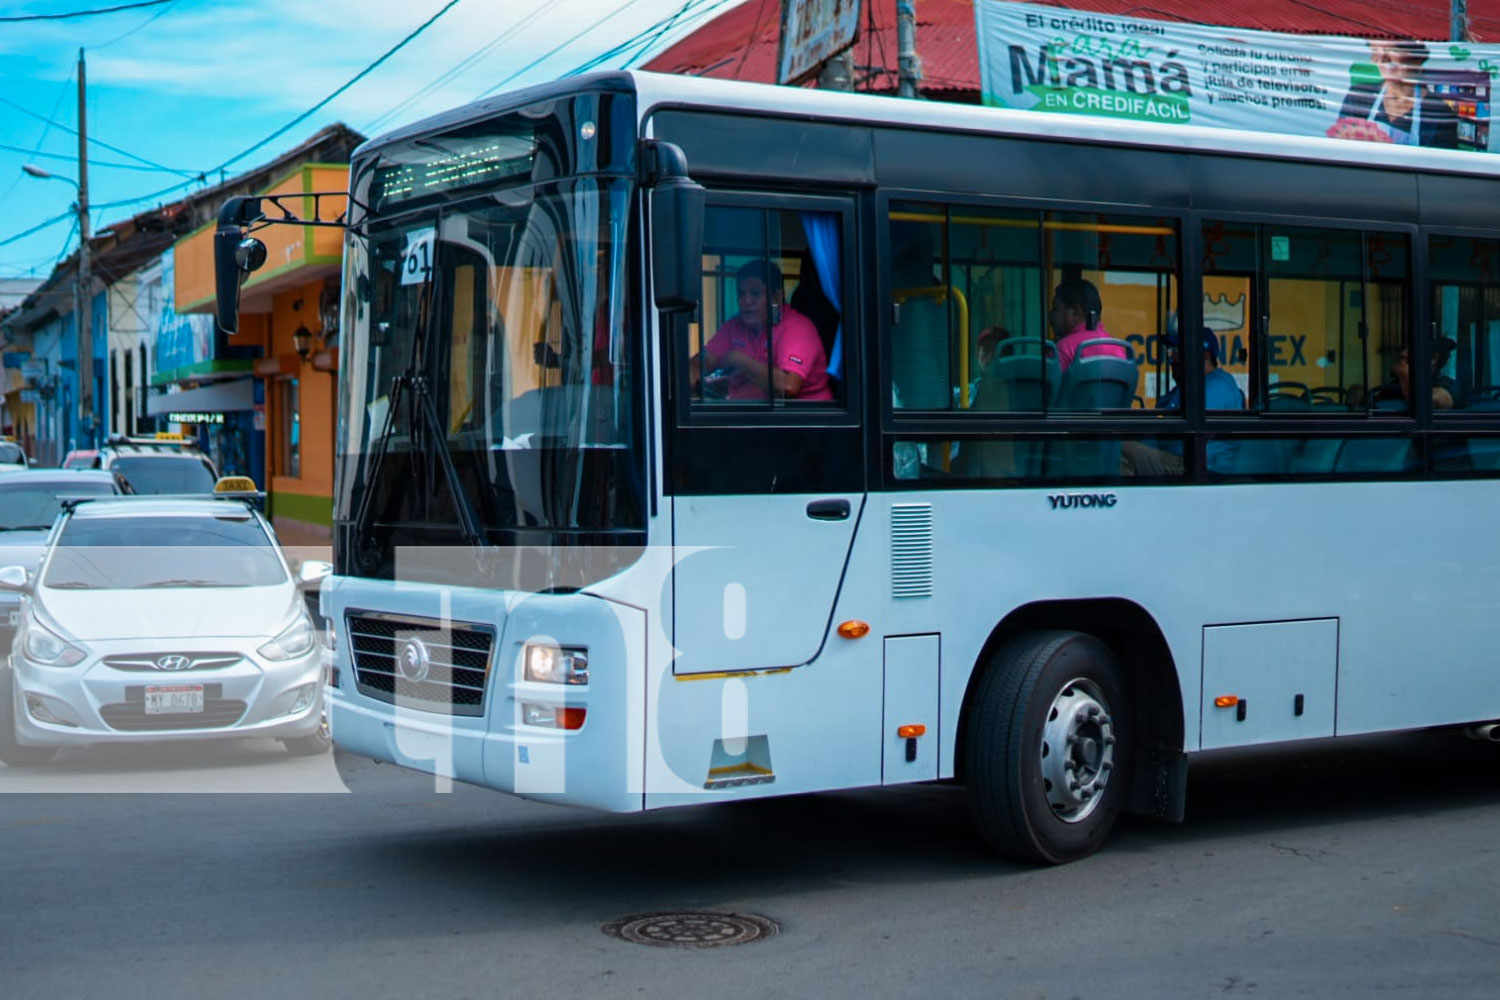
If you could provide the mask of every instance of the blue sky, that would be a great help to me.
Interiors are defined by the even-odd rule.
[[[76,65],[80,46],[86,50],[88,134],[125,152],[90,144],[90,202],[95,206],[145,196],[185,181],[184,174],[210,170],[266,137],[322,100],[448,4],[448,0],[176,0],[165,4],[80,19],[0,23],[0,148],[0,168],[0,242],[0,277],[46,274],[77,242],[66,219],[18,240],[15,236],[69,211],[76,195],[70,183],[26,177],[20,168],[27,162],[70,178],[76,177],[77,137],[42,117],[76,129]],[[283,136],[229,167],[228,176],[269,160],[336,120],[370,136],[495,91],[559,77],[629,41],[605,66],[631,65],[742,0],[458,0],[457,4],[364,79]],[[115,6],[131,0],[9,0],[0,6],[0,16],[61,13]],[[149,199],[91,213],[95,230],[193,190],[192,185]]]

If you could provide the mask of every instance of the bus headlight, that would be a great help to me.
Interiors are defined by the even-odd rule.
[[[524,675],[526,680],[546,683],[584,685],[589,682],[588,659],[587,649],[578,647],[563,647],[539,644],[525,644],[523,651]]]

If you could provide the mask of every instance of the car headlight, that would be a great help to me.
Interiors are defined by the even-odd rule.
[[[259,653],[270,660],[285,660],[304,655],[312,649],[316,640],[315,631],[305,612],[301,612],[289,627],[259,648]]]
[[[31,661],[45,665],[59,667],[70,667],[87,658],[85,652],[66,641],[41,624],[33,612],[26,617],[23,647],[24,655]]]
[[[582,685],[589,683],[588,656],[587,649],[576,647],[563,647],[539,644],[525,644],[523,652],[525,680],[559,684]]]

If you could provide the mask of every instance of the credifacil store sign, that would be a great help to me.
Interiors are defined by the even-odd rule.
[[[997,0],[975,0],[982,91],[987,104],[1011,108],[1109,116],[1167,124],[1191,124],[1489,152],[1491,94],[1500,71],[1500,46],[1286,34],[1121,17]]]

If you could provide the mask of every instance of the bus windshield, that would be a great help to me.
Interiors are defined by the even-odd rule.
[[[625,336],[624,245],[631,182],[623,179],[584,177],[475,193],[425,211],[368,221],[368,240],[350,240],[348,288],[354,293],[341,424],[339,517],[356,534],[358,547],[367,552],[414,544],[560,542],[557,537],[643,530],[643,455],[634,414],[635,346]]]

